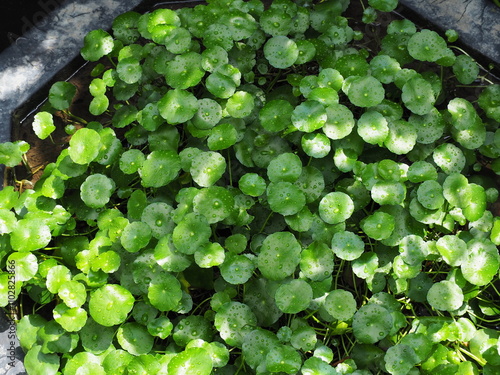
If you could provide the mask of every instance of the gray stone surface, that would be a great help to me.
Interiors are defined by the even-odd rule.
[[[101,28],[105,29],[110,28],[112,21],[116,16],[133,8],[139,4],[142,0],[66,0],[59,9],[48,15],[47,20],[42,26],[36,27],[20,38],[0,55],[0,121],[2,125],[0,133],[0,142],[8,141],[10,136],[10,122],[12,112],[35,92],[48,82],[60,70],[79,53],[85,34],[91,30]]]
[[[500,7],[496,6],[491,0],[400,0],[400,2],[423,17],[442,29],[442,30],[453,29],[458,32],[460,37],[459,41],[499,64],[500,64]]]

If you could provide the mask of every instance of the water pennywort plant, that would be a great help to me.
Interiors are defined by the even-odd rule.
[[[473,59],[452,44],[457,36],[420,28],[408,20],[393,19],[377,38],[362,33],[374,29],[379,15],[396,9],[396,0],[370,0],[363,4],[362,19],[346,18],[349,1],[273,1],[267,8],[258,0],[210,0],[208,4],[176,10],[160,9],[142,15],[131,11],[116,18],[111,31],[97,30],[86,35],[81,52],[85,59],[95,63],[88,86],[88,116],[74,115],[76,86],[60,81],[51,87],[47,106],[34,116],[33,131],[50,147],[55,129],[62,126],[71,137],[56,160],[47,165],[32,189],[5,187],[0,193],[0,265],[15,261],[16,294],[22,312],[16,327],[25,354],[25,367],[30,374],[374,374],[495,374],[500,372],[498,321],[500,220],[494,205],[499,199],[496,175],[500,174],[500,85],[490,82]],[[0,161],[10,168],[27,162],[28,143],[17,140],[0,145]],[[8,274],[2,271],[0,301],[6,307]],[[475,99],[460,94],[473,84],[480,87]]]

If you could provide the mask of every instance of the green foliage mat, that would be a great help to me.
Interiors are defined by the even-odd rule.
[[[495,179],[500,172],[500,85],[492,83],[474,59],[452,44],[458,37],[451,29],[444,36],[405,20],[394,20],[382,31],[368,35],[384,13],[396,9],[397,0],[367,0],[359,20],[344,17],[349,0],[320,2],[276,0],[267,8],[258,0],[211,0],[208,4],[176,10],[160,9],[142,15],[131,11],[116,18],[111,31],[95,30],[85,36],[81,55],[94,64],[88,89],[91,99],[86,117],[71,113],[77,88],[69,82],[56,82],[50,90],[47,104],[34,116],[33,131],[48,147],[62,115],[69,140],[55,161],[47,165],[33,189],[4,188],[0,193],[0,305],[6,306],[18,297],[22,313],[17,328],[28,374],[349,374],[500,374],[499,308],[500,218],[491,210],[499,194]],[[11,168],[24,162],[31,145],[18,140],[0,145],[0,162]],[[458,95],[470,88],[479,87],[477,97]]]

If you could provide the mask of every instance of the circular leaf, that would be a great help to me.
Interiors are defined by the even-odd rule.
[[[225,108],[229,115],[235,118],[242,118],[246,117],[250,115],[254,107],[254,98],[252,94],[248,92],[242,91],[237,91],[229,98],[226,104],[226,108]]]
[[[52,114],[43,111],[37,113],[34,118],[33,123],[33,129],[38,138],[42,139],[46,139],[56,128],[53,122]]]
[[[123,323],[132,309],[134,305],[135,300],[132,294],[122,286],[113,284],[107,284],[97,289],[91,293],[89,303],[89,310],[90,314],[96,323],[108,327]]]
[[[353,331],[356,339],[362,343],[371,344],[378,342],[388,335],[393,326],[393,318],[389,311],[383,307],[375,304],[368,304],[361,307],[354,315],[352,325]]]
[[[180,89],[176,89],[170,90],[158,101],[158,109],[161,116],[169,123],[174,125],[185,122],[191,119],[198,110],[198,102],[195,96],[190,92]]]
[[[331,247],[336,256],[342,259],[346,260],[351,261],[360,257],[364,250],[364,242],[359,236],[352,232],[346,231],[334,233],[331,243]]]
[[[120,238],[120,242],[124,249],[129,252],[134,253],[145,247],[149,242],[152,236],[152,232],[149,225],[141,221],[136,221],[128,224],[123,230],[122,234]]]
[[[299,55],[299,50],[297,44],[291,39],[283,35],[278,35],[270,38],[264,45],[263,49],[264,55],[271,65],[276,68],[282,69],[287,68],[293,65],[297,59]]]
[[[85,204],[89,207],[94,208],[100,208],[105,206],[109,201],[111,196],[115,189],[115,182],[107,176],[100,174],[96,173],[87,177],[80,187],[80,194],[81,198]]]
[[[267,197],[271,210],[285,216],[296,214],[304,207],[306,200],[304,193],[295,185],[289,182],[280,181],[275,183],[269,183],[267,190]]]
[[[10,235],[10,243],[13,250],[20,251],[32,251],[44,248],[49,244],[52,238],[50,228],[42,222],[34,220],[22,219],[17,221],[17,225]]]
[[[356,301],[353,296],[351,292],[344,290],[340,289],[336,289],[328,293],[324,301],[324,307],[327,312],[336,319],[344,322],[349,320],[353,317],[356,312]]]
[[[349,99],[351,103],[359,107],[370,107],[375,106],[381,103],[385,96],[385,91],[382,83],[375,78],[371,76],[366,76],[362,77],[358,77],[353,79],[350,84],[347,93]]]
[[[120,326],[117,331],[116,335],[118,342],[122,348],[131,354],[136,356],[149,353],[153,346],[153,337],[149,333],[146,328],[138,323],[134,322],[129,322]]]
[[[453,282],[448,280],[443,280],[432,285],[427,294],[427,299],[430,305],[437,310],[452,311],[456,310],[461,307],[464,301],[463,293],[459,286]]]
[[[210,152],[203,152],[197,155],[193,158],[190,170],[193,179],[199,186],[206,187],[214,185],[223,175],[226,169],[226,160],[219,152],[208,151]]]
[[[417,198],[420,204],[426,208],[431,210],[435,210],[441,207],[445,200],[443,194],[443,190],[441,185],[437,181],[431,180],[427,180],[420,184],[417,190]]]
[[[161,311],[171,311],[177,309],[182,297],[182,291],[180,282],[172,275],[167,273],[163,273],[160,281],[151,282],[148,287],[148,297],[152,305]]]
[[[166,186],[176,178],[181,168],[180,157],[175,151],[167,150],[155,150],[150,153],[142,164],[138,171],[141,178],[142,187],[159,187]]]
[[[384,212],[380,211],[376,211],[371,215],[368,216],[361,221],[361,227],[363,230],[369,237],[380,241],[389,238],[393,232],[395,226],[395,222],[394,217]]]
[[[424,115],[430,112],[434,108],[435,98],[432,86],[427,80],[419,77],[415,77],[408,80],[403,86],[401,98],[408,109],[414,113],[420,115]]]
[[[310,133],[316,130],[321,128],[326,123],[328,116],[325,107],[321,103],[312,100],[308,100],[295,107],[293,111],[291,116],[292,124],[299,130],[306,133]]]
[[[264,277],[270,280],[281,280],[292,274],[295,270],[300,261],[300,253],[302,249],[300,244],[292,233],[288,232],[275,232],[265,238],[262,244],[261,250],[258,255],[257,262],[258,266]]]
[[[322,220],[329,224],[335,224],[340,223],[346,220],[351,216],[354,211],[354,204],[350,196],[342,192],[331,192],[324,196],[321,200],[319,204],[319,214]]]
[[[209,353],[205,349],[201,348],[191,347],[175,355],[168,363],[168,374],[177,375],[193,374],[204,375],[209,375],[212,373],[213,363]]]
[[[365,142],[372,144],[381,144],[385,141],[389,134],[389,130],[388,123],[385,117],[380,113],[373,110],[369,110],[362,114],[357,123],[357,132]]]
[[[91,31],[85,36],[84,41],[84,45],[81,50],[81,54],[84,59],[90,61],[97,61],[102,57],[108,54],[112,51],[114,46],[114,42],[112,36],[104,30],[100,29]]]
[[[194,198],[193,203],[193,210],[194,212],[205,216],[209,224],[213,224],[221,221],[228,217],[233,211],[235,202],[232,194],[225,188],[218,186],[213,186],[201,189]]]
[[[101,147],[101,139],[99,135],[95,130],[87,128],[81,128],[72,136],[69,142],[68,154],[73,161],[77,164],[88,164],[94,160],[99,154]]]
[[[256,173],[245,173],[240,179],[238,183],[239,188],[244,194],[249,195],[255,197],[261,196],[266,190],[266,183],[264,179]]]
[[[313,295],[313,291],[310,285],[305,280],[296,279],[284,284],[281,284],[275,292],[275,298],[278,308],[285,313],[296,314],[306,309],[312,301]]]

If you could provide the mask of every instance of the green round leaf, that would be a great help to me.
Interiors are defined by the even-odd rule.
[[[306,197],[299,187],[289,182],[280,181],[275,183],[269,183],[267,190],[267,197],[271,210],[285,216],[296,214],[303,208],[306,202]]]
[[[96,323],[108,327],[123,323],[132,309],[135,301],[133,295],[125,288],[119,285],[112,284],[108,284],[97,289],[91,293],[89,303],[89,310],[90,314]]]
[[[17,221],[17,225],[10,235],[10,243],[13,249],[17,251],[34,251],[46,247],[50,242],[52,238],[50,228],[42,222],[28,219],[22,219]]]
[[[120,326],[117,331],[116,335],[118,342],[122,348],[131,354],[136,356],[149,353],[153,346],[153,337],[149,333],[146,328],[138,323],[134,322],[129,322]]]
[[[261,250],[258,255],[257,262],[258,266],[264,277],[270,280],[281,280],[293,274],[300,260],[301,246],[293,234],[289,232],[275,232],[265,238],[262,244]]]
[[[441,184],[434,180],[427,180],[420,184],[417,190],[417,198],[420,204],[426,208],[431,210],[435,210],[441,207],[445,200],[443,194],[443,190]]]
[[[161,311],[171,311],[177,309],[182,297],[182,291],[180,282],[173,275],[166,273],[161,275],[161,280],[152,282],[148,285],[148,297],[152,305]]]
[[[167,84],[176,89],[185,89],[198,85],[205,73],[201,66],[201,55],[192,51],[177,56],[172,60],[167,63],[167,67],[165,77]]]
[[[478,100],[479,105],[485,112],[488,117],[497,121],[500,121],[500,108],[498,104],[500,103],[500,84],[487,85],[480,94]]]
[[[432,86],[427,80],[419,77],[415,77],[410,79],[403,85],[401,97],[406,107],[415,114],[424,115],[430,112],[434,108],[435,98]]]
[[[85,324],[87,319],[87,311],[80,307],[76,307],[70,308],[63,303],[59,303],[54,309],[53,312],[54,320],[58,323],[68,332],[76,332],[80,330]]]
[[[25,356],[24,361],[24,365],[27,371],[32,374],[56,375],[60,366],[60,357],[56,354],[43,353],[41,345],[35,345],[29,349]]]
[[[108,54],[113,50],[114,44],[113,38],[105,30],[100,29],[91,31],[85,36],[84,41],[84,45],[81,50],[81,54],[84,59],[90,61],[97,61],[102,57]]]
[[[369,237],[379,241],[386,239],[390,237],[395,227],[395,222],[394,218],[390,215],[381,211],[377,211],[368,216],[361,221],[361,227],[363,230]]]
[[[297,106],[296,106],[291,115],[292,124],[299,130],[306,133],[310,133],[316,130],[321,128],[326,123],[328,116],[325,107],[320,103],[316,101],[311,100],[307,100]]]
[[[51,113],[45,112],[38,112],[35,116],[33,122],[33,129],[38,138],[42,139],[46,139],[56,128],[53,122],[53,118]]]
[[[202,268],[209,268],[214,266],[218,266],[224,262],[225,258],[225,251],[223,247],[218,243],[208,243],[196,250],[194,254],[195,261],[198,266]]]
[[[479,67],[475,61],[471,57],[467,55],[458,55],[452,67],[453,71],[457,78],[459,82],[466,85],[470,84],[476,80],[479,72]]]
[[[278,182],[282,181],[287,182],[294,182],[298,179],[302,172],[302,163],[299,157],[292,153],[284,153],[279,155],[274,159],[270,162],[267,168],[267,173],[268,177],[271,182]]]
[[[142,164],[138,171],[141,178],[141,182],[144,187],[159,187],[166,186],[176,178],[181,168],[179,155],[175,151],[165,150],[155,150],[150,153]]]
[[[282,69],[287,68],[293,65],[297,59],[299,55],[299,50],[296,43],[291,39],[283,35],[278,35],[270,38],[264,45],[263,49],[264,55],[271,65],[276,68]]]
[[[487,285],[495,276],[498,272],[500,262],[497,248],[491,241],[487,240],[473,239],[467,243],[468,251],[467,259],[461,264],[462,273],[465,279],[471,284],[480,286]]]
[[[226,159],[218,152],[209,151],[207,152],[202,152],[193,158],[190,170],[193,179],[199,186],[206,187],[214,185],[223,175],[226,169]]]
[[[240,179],[238,183],[239,188],[244,194],[252,196],[257,197],[263,194],[266,190],[266,183],[264,179],[256,173],[245,173]]]
[[[224,304],[218,309],[215,315],[214,325],[218,331],[222,339],[229,345],[241,348],[244,342],[245,337],[248,333],[252,332],[257,323],[257,320],[254,314],[248,305],[238,302],[232,301]]]
[[[356,339],[362,343],[371,344],[378,342],[387,336],[392,328],[393,324],[393,318],[389,311],[383,307],[375,304],[368,304],[361,307],[354,315],[352,325],[353,331]]]
[[[331,243],[331,247],[335,255],[340,258],[346,260],[351,261],[358,258],[363,253],[365,245],[363,241],[359,236],[352,232],[346,231],[334,233]]]
[[[453,282],[448,280],[443,280],[432,285],[427,294],[427,299],[430,305],[437,310],[452,311],[456,310],[461,307],[464,301],[463,293],[459,286]]]
[[[389,122],[389,134],[384,143],[385,147],[390,151],[398,155],[406,154],[410,152],[414,147],[416,143],[418,135],[417,131],[414,126],[413,126],[404,120],[397,120]]]
[[[395,375],[398,374],[407,374],[417,364],[421,361],[417,355],[412,347],[404,344],[400,343],[389,348],[384,356],[385,366],[388,372]]]
[[[114,191],[116,186],[114,181],[108,177],[101,174],[97,173],[87,177],[80,187],[80,194],[81,198],[85,204],[89,207],[94,208],[100,208],[105,206],[109,202],[110,198]]]
[[[120,155],[119,166],[121,171],[126,174],[132,174],[138,171],[142,166],[146,158],[144,154],[140,150],[136,149],[131,149],[122,153],[121,157]]]
[[[290,121],[293,111],[293,107],[289,101],[281,99],[275,99],[267,102],[260,110],[259,115],[260,122],[263,128],[268,131],[273,132],[278,132],[285,129]]]
[[[242,118],[246,117],[250,115],[254,107],[254,98],[252,94],[248,92],[244,91],[236,91],[228,100],[225,108],[229,115],[235,118]]]
[[[322,281],[330,276],[334,267],[334,258],[331,249],[324,243],[315,241],[306,248],[301,253],[300,268],[302,273],[308,278],[313,281]]]
[[[99,135],[95,130],[87,128],[81,128],[72,136],[69,142],[68,154],[73,161],[78,164],[88,164],[94,160],[99,154],[101,147],[101,139]]]
[[[36,256],[31,253],[13,252],[7,259],[7,264],[9,268],[13,267],[15,274],[15,280],[20,282],[29,280],[33,278],[38,270],[38,262]]]
[[[235,202],[232,194],[225,188],[218,186],[213,186],[201,189],[194,198],[193,203],[193,210],[194,212],[205,216],[209,224],[213,224],[221,221],[228,217],[233,211]]]
[[[326,135],[319,133],[307,133],[302,136],[301,140],[301,144],[302,148],[307,155],[316,158],[322,158],[326,156],[330,153],[331,149],[331,143],[329,139]]]
[[[236,129],[233,124],[229,123],[223,123],[218,125],[212,129],[209,136],[207,140],[207,144],[210,150],[215,151],[220,150],[227,149],[232,146],[237,142],[238,138],[238,133]]]
[[[328,138],[335,140],[344,138],[350,134],[355,125],[355,121],[352,112],[345,106],[341,104],[332,104],[326,108],[327,120],[322,129]]]
[[[96,354],[100,354],[106,350],[110,347],[116,330],[110,327],[105,327],[97,323],[91,318],[89,317],[84,325],[79,332],[80,339],[83,347],[86,351]]]
[[[198,102],[195,96],[190,92],[180,89],[176,89],[170,90],[158,101],[158,109],[161,116],[169,123],[174,125],[185,122],[191,119],[198,110]]]
[[[177,375],[191,374],[208,375],[212,374],[213,363],[209,353],[205,349],[201,348],[191,347],[175,355],[168,363],[168,374]]]
[[[436,243],[436,247],[440,254],[446,262],[448,264],[451,266],[460,266],[467,258],[467,244],[460,237],[453,235],[444,235],[438,239]]]
[[[84,284],[75,280],[71,280],[64,283],[59,287],[57,292],[59,296],[67,307],[71,308],[80,307],[86,302],[87,297],[87,293]]]
[[[181,253],[188,254],[193,254],[198,248],[206,243],[212,234],[210,226],[208,223],[206,218],[202,215],[193,213],[189,213],[184,217],[174,229],[172,237],[174,245]]]
[[[248,333],[242,345],[242,352],[245,357],[245,361],[253,370],[263,363],[267,354],[271,349],[279,344],[278,338],[271,332],[262,328],[258,328]]]
[[[435,62],[447,54],[447,45],[445,40],[434,31],[425,29],[412,35],[408,42],[408,51],[413,58],[422,61]]]
[[[52,85],[49,91],[49,101],[52,106],[56,109],[61,110],[65,110],[69,108],[76,93],[76,87],[72,84],[68,82],[63,81],[59,81]]]
[[[312,301],[313,295],[313,291],[310,285],[305,280],[296,279],[284,284],[281,284],[275,292],[275,298],[278,308],[285,313],[296,314],[306,309]]]
[[[381,144],[385,141],[389,134],[389,130],[388,123],[385,117],[380,113],[373,110],[369,110],[362,114],[357,123],[357,132],[365,142],[372,144]]]
[[[350,196],[342,192],[331,192],[324,196],[321,200],[319,204],[319,214],[322,220],[329,224],[335,224],[340,223],[346,220],[351,216],[354,211],[354,204]]]
[[[138,82],[141,78],[143,73],[143,69],[141,65],[139,60],[134,57],[128,57],[119,61],[116,68],[117,74],[120,79],[128,84],[132,84]]]
[[[344,290],[340,289],[336,289],[328,293],[324,301],[324,307],[327,312],[336,319],[340,321],[347,321],[351,319],[356,312],[356,301],[354,297],[351,292]]]
[[[154,202],[145,207],[141,215],[141,221],[149,225],[153,238],[159,239],[168,234],[172,232],[174,227],[173,218],[173,207],[163,202]]]
[[[299,353],[292,347],[287,345],[281,345],[275,347],[271,349],[266,357],[266,369],[272,372],[284,372],[288,374],[293,374],[298,372],[302,364],[302,360]]]
[[[384,12],[390,12],[394,10],[397,6],[399,1],[395,0],[369,0],[368,3],[369,5],[378,10]]]
[[[347,93],[349,99],[351,103],[359,107],[370,107],[375,106],[381,103],[385,96],[385,91],[383,86],[381,82],[375,78],[371,76],[365,76],[363,77],[358,77],[353,79],[350,84]]]
[[[222,278],[227,282],[234,285],[243,284],[247,282],[253,274],[255,267],[254,262],[250,259],[244,255],[230,254],[226,254],[224,261],[219,267],[221,274]]]
[[[129,252],[134,253],[145,247],[149,242],[152,236],[152,232],[150,227],[147,223],[137,221],[129,223],[123,230],[120,240],[121,245]]]
[[[446,174],[450,175],[454,173],[460,173],[465,166],[466,160],[462,150],[458,147],[450,143],[444,143],[435,148],[433,155],[433,160]]]
[[[197,111],[192,119],[193,124],[200,129],[210,129],[219,123],[222,117],[222,107],[215,100],[207,98],[203,98],[198,101],[199,106]]]

